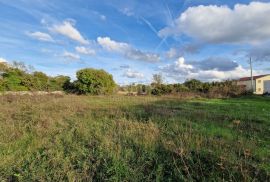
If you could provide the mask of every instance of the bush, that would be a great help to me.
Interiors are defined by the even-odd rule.
[[[94,95],[105,94],[109,94],[113,93],[114,89],[116,86],[116,85],[113,79],[112,75],[108,74],[106,71],[102,70],[98,70],[90,68],[86,68],[88,69],[84,69],[80,70],[76,73],[77,77],[77,81],[75,81],[73,85],[74,85],[75,92],[79,93],[80,94],[90,94]]]
[[[185,85],[189,90],[194,91],[202,91],[203,87],[203,83],[201,81],[194,79],[190,79],[192,80],[188,80],[184,83],[184,87]]]
[[[182,84],[174,84],[173,87],[173,91],[176,93],[185,92],[189,91],[189,88]]]
[[[26,91],[29,89],[23,85],[22,84],[23,77],[25,74],[24,72],[18,69],[11,69],[3,74],[3,79],[5,90],[10,91]]]
[[[221,97],[234,97],[247,94],[247,93],[244,87],[243,87],[236,85],[236,83],[232,81],[223,81],[225,82],[220,82],[212,83],[212,85],[209,89],[208,94],[208,96],[212,98]]]
[[[158,95],[171,94],[173,90],[173,86],[172,85],[168,85],[163,84],[155,86],[155,88],[153,88],[151,93],[153,94],[151,95]]]
[[[59,91],[68,90],[70,86],[70,77],[66,76],[65,76],[59,75],[61,76],[54,77],[49,79],[49,91]]]

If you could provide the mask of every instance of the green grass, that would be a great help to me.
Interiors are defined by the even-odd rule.
[[[231,99],[182,99],[175,97],[136,97],[112,96],[102,97],[80,96],[1,96],[0,101],[0,181],[130,181],[229,181],[270,181],[270,99],[262,97],[247,97]]]

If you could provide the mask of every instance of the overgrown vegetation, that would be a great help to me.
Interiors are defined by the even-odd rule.
[[[270,181],[270,131],[269,98],[255,97],[247,97],[232,99],[183,99],[174,96],[164,97],[152,97],[84,96],[13,96],[0,96],[0,139],[0,181],[68,181],[205,181]]]
[[[87,69],[82,69],[77,72],[77,80],[70,82],[70,77],[60,75],[55,77],[50,77],[42,72],[32,71],[26,66],[23,63],[15,62],[11,65],[9,65],[4,63],[0,63],[0,91],[45,91],[49,92],[54,91],[63,91],[71,93],[99,95],[100,94],[112,94],[116,85],[114,81],[112,76],[103,70]]]
[[[136,84],[120,87],[120,91],[126,91],[130,93],[137,92],[138,95],[154,95],[158,96],[163,95],[180,95],[188,93],[192,95],[199,95],[205,97],[212,98],[216,98],[233,97],[245,95],[250,95],[249,91],[246,91],[244,87],[238,86],[234,80],[228,80],[220,82],[202,82],[198,80],[194,79],[186,80],[184,83],[168,84],[163,83],[162,75],[155,74],[153,77],[153,81],[150,85]]]
[[[50,77],[43,73],[35,71],[31,72],[29,68],[22,63],[14,62],[11,66],[6,64],[0,63],[0,91],[45,91],[49,92],[54,91],[64,91],[68,93],[79,94],[101,95],[110,94],[117,92],[116,85],[111,75],[103,70],[98,70],[90,68],[80,70],[76,72],[77,80],[71,82],[69,77],[60,75],[55,77]],[[242,87],[237,85],[235,81],[231,81],[229,80],[221,82],[203,82],[194,79],[188,80],[184,83],[170,84],[165,84],[161,74],[155,74],[153,77],[153,81],[150,85],[136,84],[118,87],[118,90],[130,93],[136,93],[139,95],[175,95],[185,93],[193,93],[212,98],[229,97],[241,96],[242,95],[246,95],[249,93]]]
[[[41,72],[30,70],[34,68],[29,67],[31,68],[30,69],[22,63],[18,62],[15,62],[11,65],[9,65],[4,63],[0,63],[0,91],[62,91],[66,89],[70,83],[70,78],[66,76],[62,76],[62,75],[54,77],[50,77],[45,74]]]

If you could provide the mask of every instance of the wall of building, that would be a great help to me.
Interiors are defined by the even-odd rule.
[[[237,85],[244,85],[247,91],[251,91],[252,86],[251,81],[252,80],[247,80],[249,81],[239,81],[238,80]],[[253,86],[253,87],[254,92],[256,88],[256,82],[254,79]]]
[[[263,94],[264,92],[264,81],[269,80],[270,80],[270,75],[263,77],[256,80],[256,94]]]

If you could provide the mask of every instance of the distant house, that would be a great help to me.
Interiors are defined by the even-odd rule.
[[[270,74],[266,75],[262,75],[256,76],[253,77],[253,89],[255,94],[259,94],[270,93]],[[251,77],[243,77],[245,78],[241,78],[237,81],[237,85],[240,85],[245,87],[247,91],[251,90],[252,86],[251,81]]]

